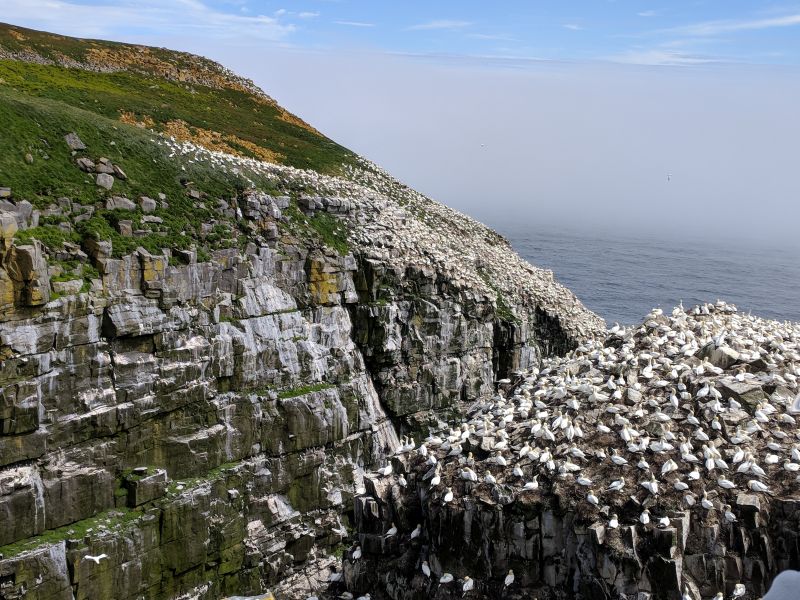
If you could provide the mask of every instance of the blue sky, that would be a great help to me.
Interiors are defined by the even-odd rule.
[[[244,44],[261,43],[320,51],[338,50],[447,56],[498,57],[522,60],[599,61],[640,64],[686,66],[715,63],[800,64],[800,3],[760,2],[737,0],[676,0],[668,2],[621,0],[544,1],[518,0],[491,3],[484,0],[406,0],[400,1],[344,0],[4,0],[0,5],[0,20],[72,34],[138,41],[162,40],[165,34]]]

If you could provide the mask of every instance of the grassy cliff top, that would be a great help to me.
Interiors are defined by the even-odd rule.
[[[66,37],[0,23],[0,89],[13,91],[13,96],[47,98],[127,125],[147,128],[231,154],[332,174],[354,160],[353,154],[281,107],[250,81],[236,75],[211,60],[187,53],[152,47]]]

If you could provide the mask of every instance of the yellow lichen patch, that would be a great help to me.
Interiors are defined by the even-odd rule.
[[[134,112],[126,111],[120,111],[120,115],[119,120],[124,123],[142,128],[153,128],[156,123],[149,115],[145,115],[139,120]]]
[[[302,128],[319,136],[324,137],[320,132],[310,125],[301,119],[290,113],[281,108],[278,110],[280,111],[279,118],[285,122],[289,123]]]
[[[28,39],[23,34],[18,31],[14,29],[9,29],[9,34],[13,37],[18,41],[25,41]]]
[[[226,135],[225,139],[231,143],[236,144],[245,148],[258,158],[266,162],[278,163],[285,157],[282,154],[266,149],[251,142],[232,135]]]
[[[256,157],[263,161],[277,163],[282,159],[283,155],[269,150],[230,134],[224,135],[218,132],[192,126],[181,120],[171,120],[164,125],[165,133],[181,141],[188,141],[202,146],[208,149],[227,153],[239,156],[247,155],[233,146],[237,146],[248,150],[251,155]]]
[[[95,46],[87,50],[86,63],[101,71],[115,71],[128,70],[144,72],[173,81],[202,85],[217,89],[229,89],[246,93],[254,93],[254,86],[248,86],[248,82],[230,75],[213,62],[203,58],[184,53],[173,53],[174,59],[166,60],[156,55],[153,49],[146,46],[133,46],[114,48]],[[267,104],[274,104],[274,100],[264,95],[260,100]]]
[[[338,280],[335,273],[326,272],[325,267],[325,263],[314,259],[310,259],[309,266],[309,290],[316,303],[323,305],[331,303],[335,303],[338,298],[339,290]]]

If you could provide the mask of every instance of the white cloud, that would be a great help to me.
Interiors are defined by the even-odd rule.
[[[88,5],[69,0],[3,0],[0,10],[0,20],[24,26],[72,35],[88,37],[113,37],[119,39],[129,38],[131,29],[145,30],[151,36],[180,35],[220,39],[233,37],[255,39],[266,41],[282,41],[295,30],[293,25],[280,22],[275,16],[232,14],[213,9],[200,0],[106,0],[107,4]]]
[[[674,28],[668,31],[689,35],[700,36],[716,35],[721,33],[725,33],[793,26],[800,25],[800,14],[792,14],[778,17],[740,21],[723,20],[698,23]]]
[[[606,57],[607,61],[624,64],[656,66],[695,66],[722,62],[720,59],[712,57],[692,54],[665,49],[637,49]]]
[[[305,11],[304,12],[300,12],[297,16],[302,19],[316,18],[321,14],[318,12]]]
[[[468,21],[456,20],[434,20],[414,25],[408,28],[410,30],[451,30],[462,29],[471,25],[472,23]]]
[[[490,41],[508,41],[512,42],[519,41],[518,38],[509,35],[503,34],[490,34],[474,33],[467,36],[468,37],[474,39]]]
[[[374,27],[375,23],[342,20],[338,20],[333,22],[339,25],[355,27]]]
[[[647,11],[642,11],[637,13],[637,16],[644,17],[654,17],[659,16],[659,12],[655,10],[645,10]]]
[[[575,24],[569,23],[563,25],[564,28],[575,31],[582,30],[583,28],[582,26]]]

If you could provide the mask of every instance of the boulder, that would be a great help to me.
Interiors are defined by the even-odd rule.
[[[155,200],[146,196],[141,196],[139,199],[139,204],[143,213],[152,213],[157,208],[157,204]]]
[[[90,159],[86,157],[79,157],[76,162],[79,168],[83,171],[89,173],[95,172],[96,166],[94,162]]]
[[[50,287],[49,274],[42,244],[35,239],[31,245],[12,246],[9,254],[6,259],[6,269],[10,278],[14,283],[15,301],[26,306],[38,306],[46,304],[50,298]]]
[[[111,210],[119,209],[126,210],[136,210],[136,205],[134,202],[127,198],[119,196],[113,196],[106,201],[106,209]]]
[[[133,235],[133,224],[131,220],[120,220],[117,224],[117,229],[121,236],[130,237]]]
[[[127,180],[127,176],[125,172],[117,165],[112,165],[113,171],[114,176],[121,180]]]
[[[106,173],[98,173],[96,180],[96,185],[105,189],[109,191],[112,187],[114,182],[114,178],[110,175]]]
[[[79,151],[86,150],[86,146],[75,132],[71,132],[63,136],[70,150],[75,151]]]
[[[52,282],[53,291],[62,295],[74,295],[80,293],[83,286],[83,280],[79,279],[73,279],[75,280],[63,281],[56,281]]]
[[[6,187],[0,187],[0,198],[10,198],[12,194],[11,189],[12,188]]]

